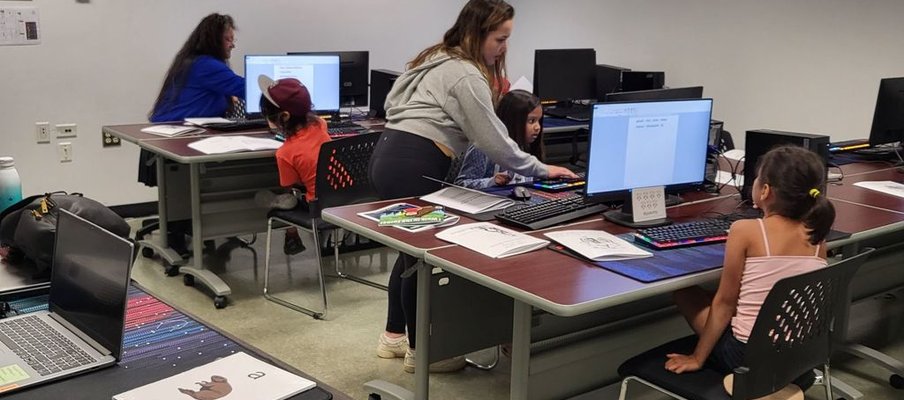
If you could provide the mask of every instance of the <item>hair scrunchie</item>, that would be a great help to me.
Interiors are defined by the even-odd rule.
[[[818,189],[814,188],[812,189],[810,189],[808,193],[810,197],[815,198],[817,198],[821,193]]]

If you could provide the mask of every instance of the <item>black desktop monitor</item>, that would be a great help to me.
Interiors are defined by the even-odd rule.
[[[652,100],[694,99],[702,98],[703,90],[703,86],[696,86],[692,87],[688,87],[635,91],[628,92],[608,93],[605,97],[605,102],[618,102],[629,101]]]
[[[321,113],[336,113],[340,110],[339,93],[339,57],[335,55],[245,55],[246,101],[246,115],[253,115],[261,113],[259,102],[261,91],[258,84],[258,76],[265,75],[275,80],[285,78],[296,78],[307,87],[310,94],[314,111]]]
[[[396,80],[401,74],[400,72],[383,69],[376,69],[371,71],[370,114],[375,118],[386,118],[386,111],[384,108],[386,99]]]
[[[601,202],[625,200],[621,211],[607,212],[604,216],[616,223],[633,226],[631,195],[632,189],[661,186],[674,190],[701,184],[705,178],[712,99],[675,100],[611,103],[598,103],[593,106],[591,121],[585,194],[590,201]]]
[[[369,51],[335,51],[333,52],[290,52],[289,55],[338,55],[340,64],[339,81],[340,105],[344,107],[354,107],[367,105],[368,99]]]
[[[886,78],[881,80],[871,129],[869,137],[870,146],[874,146],[904,141],[904,77]]]
[[[660,71],[626,71],[622,73],[621,91],[636,91],[660,89],[664,87],[665,81],[664,77],[665,73]]]
[[[563,49],[535,50],[533,83],[534,93],[544,102],[592,99],[596,98],[596,83],[595,79],[596,59],[595,49],[587,48],[585,49]]]

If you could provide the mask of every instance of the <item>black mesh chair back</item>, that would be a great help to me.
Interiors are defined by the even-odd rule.
[[[745,366],[735,371],[733,399],[753,399],[773,393],[816,366],[828,364],[833,342],[846,333],[839,331],[847,308],[849,283],[856,272],[869,256],[870,250],[845,260],[830,267],[780,280],[771,290],[761,308],[747,343],[745,354]]]
[[[378,200],[376,193],[373,189],[369,179],[369,162],[380,134],[379,132],[358,135],[331,141],[323,144],[320,149],[316,177],[316,200],[311,206],[312,215],[319,216],[320,210],[326,208]]]

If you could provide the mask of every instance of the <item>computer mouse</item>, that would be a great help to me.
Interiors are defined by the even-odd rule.
[[[512,190],[511,196],[517,200],[527,200],[531,198],[531,194],[530,190],[525,187],[521,186],[515,186]]]

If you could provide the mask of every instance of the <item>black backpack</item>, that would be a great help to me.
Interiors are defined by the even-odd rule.
[[[61,191],[28,197],[9,207],[0,214],[0,245],[10,247],[10,262],[21,262],[22,256],[35,264],[35,278],[49,277],[52,263],[57,218],[60,208],[68,210],[74,214],[98,225],[123,238],[128,238],[130,228],[124,219],[104,205],[79,193],[69,194]]]

